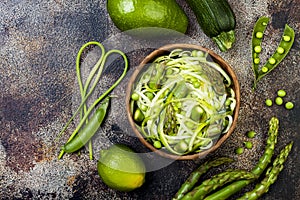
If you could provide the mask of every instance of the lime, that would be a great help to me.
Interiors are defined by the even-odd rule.
[[[104,183],[109,187],[116,190],[128,192],[133,190],[142,186],[145,181],[145,173],[146,169],[143,161],[133,150],[126,146],[121,144],[116,144],[111,146],[106,150],[102,150],[100,153],[100,157],[97,165],[98,173]]]
[[[175,30],[182,33],[186,32],[188,24],[188,19],[186,15],[182,9],[175,0],[165,0],[161,1],[153,0],[107,0],[107,9],[110,16],[115,25],[122,31],[146,27],[156,27]]]

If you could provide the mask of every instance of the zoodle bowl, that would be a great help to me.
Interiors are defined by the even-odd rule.
[[[231,67],[218,55],[212,51],[197,45],[185,44],[171,44],[162,47],[154,51],[147,56],[136,69],[129,81],[127,89],[126,100],[126,108],[129,120],[134,132],[143,144],[150,149],[160,155],[168,158],[184,160],[202,157],[215,150],[230,136],[236,126],[240,104],[240,90],[237,78]]]

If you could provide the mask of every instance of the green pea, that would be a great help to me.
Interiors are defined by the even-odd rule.
[[[283,103],[283,99],[280,97],[276,97],[275,99],[275,103],[278,105],[282,105]]]
[[[173,70],[169,68],[169,69],[166,70],[166,75],[170,75],[173,74]]]
[[[280,47],[277,48],[277,53],[282,54],[285,52],[284,48]]]
[[[255,58],[254,61],[255,64],[259,64],[260,62],[260,58]]]
[[[256,134],[256,132],[252,130],[248,132],[247,133],[247,137],[250,138],[254,138]]]
[[[237,149],[236,147],[235,153],[239,155],[243,153],[244,152],[244,148],[240,147],[238,147]]]
[[[179,143],[174,146],[174,150],[180,153],[184,153],[188,148],[188,147],[187,143],[183,140],[182,139]]]
[[[271,105],[272,107],[273,103],[271,99],[266,99],[265,104],[270,107]]]
[[[201,84],[197,81],[195,81],[194,83],[193,81],[193,85],[195,88],[199,88]]]
[[[154,147],[158,149],[159,149],[163,146],[162,145],[160,141],[155,141],[153,144]]]
[[[279,97],[283,97],[286,96],[286,92],[285,91],[281,89],[282,90],[278,90],[277,93],[277,94]]]
[[[227,99],[225,102],[226,107],[227,106],[230,106],[232,101],[233,100]]]
[[[256,46],[255,45],[254,50],[256,53],[260,53],[262,49],[261,46]]]
[[[142,122],[144,120],[144,116],[140,109],[138,107],[134,113],[134,120],[137,122]]]
[[[251,149],[253,146],[252,142],[248,141],[244,142],[244,144],[247,149]]]
[[[145,93],[145,95],[151,100],[154,98],[154,94],[150,92]]]
[[[285,104],[285,108],[289,110],[293,109],[294,105],[292,102],[288,102]]]
[[[140,108],[142,111],[146,111],[148,108],[149,107],[145,105],[141,105]]]
[[[256,37],[260,39],[263,37],[263,33],[259,31],[259,32],[256,33]]]
[[[192,52],[192,56],[195,57],[203,57],[204,56],[204,52],[203,51],[193,50]]]
[[[200,120],[202,115],[204,112],[204,110],[199,106],[195,106],[192,110],[191,115],[191,119],[195,121],[199,121]]]
[[[139,95],[137,93],[133,93],[131,96],[131,99],[135,101],[137,101],[139,99]]]
[[[289,42],[291,39],[291,37],[287,35],[285,35],[284,34],[283,39],[285,42]]]
[[[261,71],[264,73],[268,72],[268,68],[264,66],[265,67],[262,67]]]
[[[271,57],[268,62],[273,65],[277,62],[276,61],[273,57]]]

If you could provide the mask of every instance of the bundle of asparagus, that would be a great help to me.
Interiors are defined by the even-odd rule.
[[[272,117],[269,124],[268,136],[264,153],[260,158],[257,164],[250,172],[240,169],[228,170],[219,174],[215,175],[208,179],[203,181],[201,184],[195,187],[201,176],[206,173],[209,169],[223,164],[232,162],[233,160],[229,158],[219,158],[215,160],[208,161],[195,170],[181,187],[175,195],[173,200],[198,200],[202,199],[209,200],[213,200],[226,199],[236,193],[249,184],[257,180],[263,173],[272,161],[272,159],[277,141],[279,121],[276,117]],[[273,162],[272,166],[267,169],[264,179],[256,185],[252,191],[247,192],[241,197],[238,199],[252,200],[261,197],[264,193],[268,192],[269,187],[276,181],[278,174],[282,171],[284,162],[285,162],[293,146],[293,142],[291,142],[283,149]],[[216,190],[226,184],[230,184],[218,190]]]

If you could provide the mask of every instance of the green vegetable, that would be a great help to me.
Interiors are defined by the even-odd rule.
[[[253,146],[252,142],[248,141],[245,141],[244,144],[247,149],[251,149]]]
[[[231,158],[224,157],[220,157],[210,161],[208,161],[201,165],[195,170],[193,171],[187,179],[182,185],[178,191],[175,195],[173,199],[173,200],[177,200],[180,199],[187,193],[192,189],[199,180],[201,176],[207,172],[210,168],[219,166],[223,164],[230,163],[233,161]]]
[[[264,171],[268,165],[271,161],[274,151],[275,145],[277,142],[277,138],[279,125],[279,121],[276,117],[272,117],[269,123],[268,137],[267,142],[264,153],[260,158],[257,164],[252,170],[251,172],[258,176],[259,177]],[[205,200],[215,200],[226,199],[233,195],[252,182],[252,180],[242,180],[234,182],[227,186],[206,197]]]
[[[257,84],[262,78],[273,70],[286,56],[290,50],[293,44],[295,36],[294,30],[286,24],[284,30],[282,38],[276,50],[266,63],[260,68],[259,63],[260,63],[259,56],[262,50],[261,45],[263,38],[263,34],[266,30],[269,19],[268,17],[262,17],[257,20],[257,21],[254,27],[252,37],[252,66],[255,77],[254,82],[253,89],[256,89]]]
[[[220,50],[224,52],[231,48],[235,40],[235,34],[234,30],[236,25],[235,16],[227,0],[188,0],[186,1],[193,11],[196,16],[198,22],[204,33],[209,37],[216,43]]]
[[[271,99],[266,99],[265,104],[270,107],[271,105],[272,107],[273,103]]]
[[[278,105],[282,105],[283,103],[283,99],[280,97],[276,97],[275,99],[275,103]]]
[[[285,108],[289,110],[293,109],[294,108],[294,104],[292,102],[288,102],[285,104]]]
[[[153,0],[107,0],[107,10],[111,19],[114,23],[121,31],[133,30],[140,35],[148,34],[149,31],[153,37],[152,31],[156,31],[155,27],[174,30],[182,33],[186,32],[188,25],[188,18],[182,9],[175,0],[165,0],[161,1]],[[142,28],[151,28],[139,33]],[[164,34],[165,30],[160,30],[159,33]],[[133,31],[129,32],[133,34]]]
[[[183,197],[182,200],[196,200],[203,199],[206,195],[220,187],[224,185],[233,181],[242,180],[254,180],[258,177],[256,175],[250,172],[243,170],[230,170],[223,172],[216,175],[204,181],[200,185],[196,187],[190,192]]]
[[[286,91],[282,89],[277,91],[277,95],[280,97],[282,97],[286,96]]]
[[[268,192],[270,186],[276,181],[279,174],[282,170],[284,166],[283,165],[287,158],[292,148],[293,144],[293,142],[292,142],[285,146],[285,147],[276,158],[273,162],[272,166],[267,169],[266,174],[263,180],[255,186],[254,190],[248,192],[243,195],[242,197],[238,198],[238,200],[255,200],[262,196],[264,193]]]
[[[247,137],[250,138],[254,138],[256,134],[256,132],[252,130],[248,132],[247,133]]]
[[[179,49],[174,49],[169,54],[161,56],[154,60],[142,73],[136,81],[132,93],[134,97],[130,102],[133,118],[145,137],[152,143],[159,141],[169,152],[179,155],[202,151],[211,147],[221,134],[228,131],[232,124],[232,115],[236,105],[235,94],[232,88],[232,80],[224,70],[217,63],[210,61],[208,54],[204,55],[204,52],[195,50],[191,51]]]
[[[66,130],[77,114],[81,111],[80,117],[80,121],[76,128],[71,135],[67,142],[68,144],[76,136],[85,123],[89,127],[97,128],[96,123],[97,113],[94,120],[93,118],[93,122],[90,126],[88,119],[91,113],[100,102],[119,84],[126,74],[128,67],[128,61],[126,55],[122,51],[114,49],[106,52],[102,44],[96,41],[92,41],[88,42],[81,47],[77,55],[76,62],[76,71],[82,100],[76,111],[63,128],[61,132],[59,133],[57,138],[60,138],[61,136]],[[87,108],[86,102],[89,97],[93,92],[96,86],[97,86],[107,59],[111,54],[117,54],[121,55],[125,63],[124,70],[120,77],[114,82],[110,88],[109,88],[95,100],[91,106]],[[92,69],[90,73],[85,82],[85,85],[83,85],[81,78],[80,68],[81,56],[83,52],[87,47],[93,45],[95,45],[101,49],[101,56],[98,61]],[[93,157],[92,152],[92,147],[91,142],[89,143],[90,159],[94,158]],[[60,159],[63,155],[66,152],[62,149],[58,157]],[[98,111],[98,115],[102,116],[102,111]],[[93,78],[94,80],[92,85],[90,85]]]
[[[237,149],[236,147],[235,153],[239,155],[243,153],[244,152],[244,148],[240,147],[238,147]]]
[[[62,147],[62,148],[65,152],[70,153],[74,152],[82,148],[93,136],[99,128],[106,114],[109,103],[109,97],[106,97],[103,101],[99,107],[95,112],[91,118],[81,131],[73,138]]]

